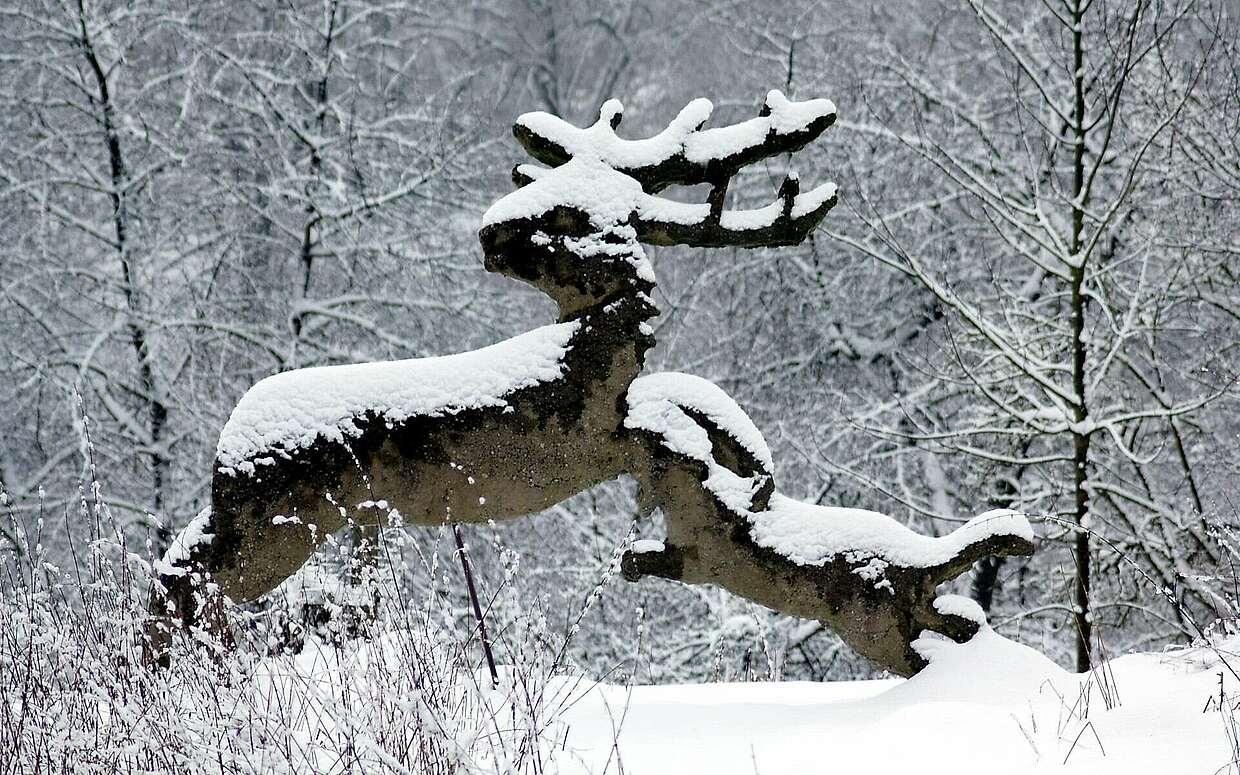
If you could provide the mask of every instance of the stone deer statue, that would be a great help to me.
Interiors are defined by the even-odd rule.
[[[772,90],[757,117],[730,126],[704,128],[713,107],[707,100],[693,100],[660,134],[631,141],[616,136],[623,110],[616,100],[603,105],[598,123],[581,129],[544,113],[524,114],[513,127],[517,140],[541,165],[520,165],[512,173],[518,188],[486,211],[480,232],[486,269],[532,285],[558,304],[559,321],[483,349],[439,358],[304,369],[270,376],[245,393],[220,435],[209,508],[189,523],[159,566],[163,590],[152,596],[151,644],[156,658],[164,658],[174,624],[222,627],[221,601],[254,601],[299,569],[322,538],[352,520],[380,524],[388,512],[364,507],[382,500],[412,525],[504,520],[542,510],[597,484],[627,474],[638,481],[645,509],[662,508],[669,529],[665,543],[639,542],[622,560],[626,578],[655,575],[687,583],[711,583],[785,613],[821,620],[864,656],[897,673],[910,674],[925,664],[911,644],[926,629],[964,640],[979,628],[977,613],[949,598],[936,598],[935,589],[985,555],[1030,553],[1032,534],[1018,514],[987,514],[942,539],[920,536],[878,513],[807,506],[775,493],[773,464],[762,436],[730,397],[706,381],[676,373],[638,377],[653,339],[655,276],[641,244],[758,247],[795,245],[807,237],[836,202],[834,185],[803,191],[790,173],[771,205],[755,210],[726,210],[728,182],[746,165],[803,148],[835,122],[835,108],[826,99],[794,103]],[[657,196],[667,186],[709,185],[706,203],[688,204]]]

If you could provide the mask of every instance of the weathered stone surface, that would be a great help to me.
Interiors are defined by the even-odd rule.
[[[709,474],[705,463],[668,450],[656,436],[639,433],[645,440],[648,468],[638,472],[640,484],[649,491],[645,499],[646,509],[661,508],[665,517],[667,535],[662,552],[627,553],[622,560],[622,573],[633,582],[648,574],[690,584],[716,584],[740,596],[786,614],[818,620],[841,636],[850,647],[876,664],[900,675],[911,675],[926,665],[909,644],[925,630],[933,630],[961,642],[977,632],[978,624],[962,617],[943,615],[934,609],[937,586],[967,570],[974,561],[991,554],[1031,554],[1034,546],[1019,538],[1000,535],[972,545],[947,565],[928,568],[887,567],[884,572],[886,583],[880,587],[856,573],[856,566],[841,556],[822,566],[801,565],[754,542],[746,518],[724,505],[704,484]],[[750,457],[734,442],[729,453],[719,448],[728,444],[727,434],[713,433],[715,459],[720,462]],[[755,496],[752,510],[764,510],[773,482]],[[745,476],[758,469],[752,458],[732,470]]]
[[[225,466],[213,475],[210,541],[195,545],[177,572],[161,577],[168,594],[152,596],[151,643],[157,658],[170,637],[169,620],[223,629],[221,596],[240,602],[260,597],[299,569],[324,537],[344,526],[342,506],[355,521],[387,519],[386,510],[356,508],[361,502],[384,500],[410,524],[504,520],[543,510],[595,484],[629,473],[639,481],[645,507],[663,509],[669,529],[664,551],[625,556],[623,571],[630,580],[651,574],[691,584],[710,583],[784,613],[823,621],[860,653],[896,673],[914,673],[923,663],[908,643],[928,628],[962,640],[977,631],[976,623],[934,611],[935,587],[987,553],[1029,553],[1033,547],[1007,536],[972,547],[943,568],[889,568],[891,590],[874,588],[843,561],[805,567],[753,542],[746,519],[723,504],[703,485],[709,473],[704,462],[667,450],[652,433],[625,429],[625,396],[654,340],[643,323],[658,313],[650,301],[654,283],[637,268],[645,259],[636,240],[657,244],[752,247],[796,244],[812,231],[835,202],[834,195],[792,218],[798,185],[791,177],[781,191],[781,215],[768,225],[741,230],[725,228],[719,219],[728,179],[747,163],[804,147],[835,121],[833,111],[786,135],[771,131],[759,144],[706,163],[693,163],[682,152],[622,171],[651,193],[671,184],[712,183],[709,217],[695,224],[644,221],[637,212],[606,230],[588,213],[561,205],[539,215],[493,223],[480,232],[487,269],[532,285],[557,301],[561,321],[581,321],[567,349],[562,377],[506,394],[507,407],[475,408],[441,416],[418,416],[393,424],[374,414],[354,418],[363,431],[346,443],[321,439],[247,471]],[[766,477],[749,504],[752,511],[764,511],[774,490],[774,474],[707,418],[685,410],[709,435],[714,461],[741,475]],[[564,148],[518,124],[516,136],[535,158],[554,166],[570,160]],[[608,250],[584,255],[568,243],[585,237]],[[532,180],[517,172],[518,186]],[[217,585],[204,594],[206,579]]]

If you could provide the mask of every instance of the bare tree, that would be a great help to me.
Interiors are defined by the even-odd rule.
[[[840,241],[923,286],[946,315],[938,336],[947,359],[920,365],[928,380],[886,409],[900,421],[861,420],[906,450],[975,458],[1000,477],[1016,505],[1048,512],[1052,534],[1071,546],[1071,607],[1051,606],[1072,613],[1078,670],[1088,669],[1095,625],[1104,612],[1117,624],[1130,614],[1132,600],[1096,598],[1097,572],[1113,573],[1121,559],[1108,550],[1102,559],[1095,538],[1139,557],[1159,584],[1171,590],[1183,583],[1198,603],[1210,604],[1211,594],[1194,581],[1187,564],[1193,553],[1213,554],[1198,516],[1183,516],[1178,493],[1186,486],[1193,513],[1203,509],[1185,434],[1194,434],[1194,418],[1231,390],[1233,337],[1220,342],[1197,278],[1212,276],[1217,262],[1191,246],[1168,246],[1164,186],[1174,172],[1165,155],[1175,125],[1186,114],[1218,38],[1205,37],[1201,51],[1194,45],[1196,3],[1143,2],[1125,6],[1070,2],[1041,8],[1020,22],[989,5],[972,4],[973,18],[983,39],[961,38],[966,47],[988,46],[987,56],[958,60],[958,70],[928,73],[894,48],[887,51],[888,70],[903,96],[876,108],[910,111],[911,124],[883,111],[888,128],[873,130],[922,160],[949,185],[916,194],[896,212],[884,203],[866,202],[860,211],[870,235],[835,234]],[[935,514],[934,502],[921,501],[921,509]]]
[[[163,524],[178,504],[169,475],[177,436],[170,426],[178,399],[173,396],[185,355],[160,352],[170,345],[154,328],[170,295],[154,292],[161,279],[191,262],[201,245],[187,239],[186,213],[171,202],[186,193],[175,186],[175,170],[189,159],[194,143],[182,124],[196,59],[179,62],[167,57],[188,20],[157,6],[143,3],[122,7],[104,7],[84,1],[75,3],[19,4],[0,11],[4,29],[6,87],[0,97],[21,141],[11,143],[0,166],[0,197],[37,227],[23,246],[38,258],[27,273],[9,275],[5,298],[36,322],[30,341],[37,349],[23,365],[35,374],[45,368],[60,391],[56,448],[49,450],[31,486],[15,488],[20,498],[60,464],[77,457],[77,434],[67,430],[77,409],[70,393],[78,390],[102,427],[99,463],[138,467],[145,472],[146,486],[113,499],[116,506],[154,517],[156,547],[161,551],[170,536]],[[152,63],[165,69],[160,79],[148,80],[142,70]]]

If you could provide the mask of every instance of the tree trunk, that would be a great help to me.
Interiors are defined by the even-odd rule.
[[[1087,193],[1085,189],[1085,153],[1086,149],[1085,96],[1081,5],[1078,1],[1073,7],[1073,53],[1074,75],[1072,222],[1071,253],[1071,290],[1070,309],[1073,394],[1075,398],[1073,440],[1073,515],[1077,528],[1074,544],[1075,558],[1074,613],[1076,628],[1077,670],[1083,672],[1091,667],[1092,618],[1090,607],[1090,583],[1091,561],[1088,478],[1090,435],[1084,424],[1088,417],[1086,389],[1087,346],[1084,337],[1086,299],[1082,292],[1085,273],[1085,257],[1080,255]]]

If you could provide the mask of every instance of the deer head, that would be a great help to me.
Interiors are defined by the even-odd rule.
[[[755,210],[724,210],[728,185],[741,168],[768,157],[798,150],[825,131],[835,120],[835,105],[823,99],[792,103],[778,91],[770,91],[757,117],[729,126],[704,129],[713,109],[709,100],[695,99],[660,133],[641,140],[624,140],[615,134],[624,110],[616,99],[603,103],[597,123],[583,129],[540,111],[520,116],[513,134],[533,158],[547,166],[526,164],[515,167],[512,178],[519,188],[486,211],[480,233],[488,269],[529,283],[557,299],[563,315],[627,292],[649,292],[655,279],[640,244],[755,247],[797,244],[806,237],[836,202],[836,187],[829,183],[802,193],[795,173],[787,174],[773,203]],[[706,203],[685,203],[656,195],[671,185],[692,186],[710,185]]]

